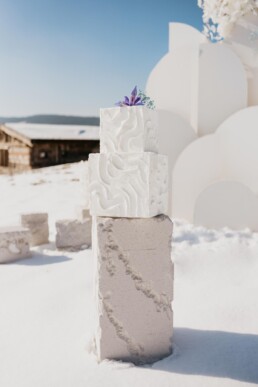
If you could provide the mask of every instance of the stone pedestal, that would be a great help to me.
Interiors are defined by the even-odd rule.
[[[30,234],[29,230],[22,227],[10,227],[8,228],[0,228],[0,263],[6,263],[21,259],[28,258],[31,256],[29,242]]]
[[[60,220],[56,222],[56,247],[60,249],[74,250],[74,251],[87,248],[91,246],[91,219],[88,218],[80,221],[76,219],[74,220]]]
[[[170,354],[172,350],[171,344],[173,325],[173,317],[171,304],[173,292],[173,265],[171,259],[172,222],[166,215],[160,215],[153,218],[144,219],[136,218],[113,218],[99,217],[93,218],[93,247],[96,271],[97,323],[98,327],[95,339],[97,355],[99,360],[108,359],[114,359],[128,361],[137,364],[150,363]]]
[[[33,246],[39,246],[37,245],[47,244],[49,241],[48,213],[29,213],[27,214],[22,214],[21,217],[21,222],[22,226],[29,229],[30,233],[30,245]]]

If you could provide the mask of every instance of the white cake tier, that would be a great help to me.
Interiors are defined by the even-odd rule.
[[[130,107],[119,107],[100,109],[100,153],[119,152],[158,152],[157,137],[157,113],[143,106],[134,106]]]
[[[168,195],[168,163],[167,156],[148,152],[142,153],[113,153],[91,154],[89,158],[89,176],[90,182],[89,186],[90,194],[90,209],[91,215],[98,216],[123,217],[139,217],[146,218],[167,213]]]

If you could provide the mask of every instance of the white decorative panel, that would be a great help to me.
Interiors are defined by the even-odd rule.
[[[224,174],[225,178],[239,181],[251,189],[254,193],[258,194],[258,114],[258,106],[257,106],[244,109],[234,114],[219,127],[217,131],[220,141],[220,146],[223,157],[223,161],[225,172]]]
[[[155,101],[156,109],[170,111],[179,115],[195,128],[196,122],[197,99],[198,85],[198,79],[197,75],[198,71],[198,65],[199,51],[197,48],[187,47],[179,48],[165,55],[154,68],[149,76],[146,88],[147,94]]]
[[[218,126],[227,118],[240,109],[247,107],[248,98],[247,81],[245,70],[240,60],[235,53],[224,45],[216,44],[204,44],[200,46],[199,70],[198,75],[198,111],[197,115],[198,129],[198,134],[201,136],[215,132]]]
[[[198,137],[192,127],[183,119],[178,115],[172,112],[163,110],[158,110],[158,123],[159,121],[158,135],[159,153],[163,154],[168,156],[168,176],[169,198],[169,203],[168,212],[170,216],[172,212],[172,175],[175,164],[177,159],[183,150],[192,142]]]
[[[207,187],[200,195],[197,199],[195,206],[194,217],[194,223],[207,227],[214,228],[228,227],[234,229],[243,229],[248,227],[255,231],[258,231],[258,199],[254,193],[247,187],[239,182],[231,181],[222,181]]]
[[[198,47],[201,43],[205,43],[207,40],[205,36],[205,35],[195,28],[189,25],[182,23],[176,23],[172,22],[174,23],[169,23],[169,51],[171,52],[176,49],[184,47],[191,47],[195,46]]]
[[[172,216],[185,219],[193,223],[193,217],[196,200],[202,191],[209,185],[223,178],[223,164],[221,154],[219,148],[219,140],[217,135],[209,135],[196,140],[187,147],[180,155],[174,169],[172,181]]]

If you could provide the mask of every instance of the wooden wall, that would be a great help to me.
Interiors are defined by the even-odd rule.
[[[17,170],[21,170],[33,168],[37,168],[61,164],[76,162],[83,160],[87,160],[89,153],[99,152],[99,140],[32,140],[27,143],[19,139],[13,137],[3,131],[0,126],[0,166],[7,167]]]
[[[99,150],[99,141],[81,141],[64,140],[48,141],[38,140],[33,142],[31,158],[31,164],[32,168],[37,168],[41,167],[75,162],[83,160],[87,160],[89,153],[98,152]]]
[[[19,140],[7,134],[2,130],[0,128],[0,166],[4,167],[25,169],[30,168],[31,159],[30,155],[31,151],[30,147]]]

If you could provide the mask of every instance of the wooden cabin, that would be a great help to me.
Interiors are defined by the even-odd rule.
[[[53,165],[77,162],[81,160],[87,160],[90,153],[99,152],[99,126],[63,125],[54,125],[18,123],[8,123],[6,124],[0,124],[0,167],[6,167],[16,170],[24,170],[34,168],[39,168]]]

